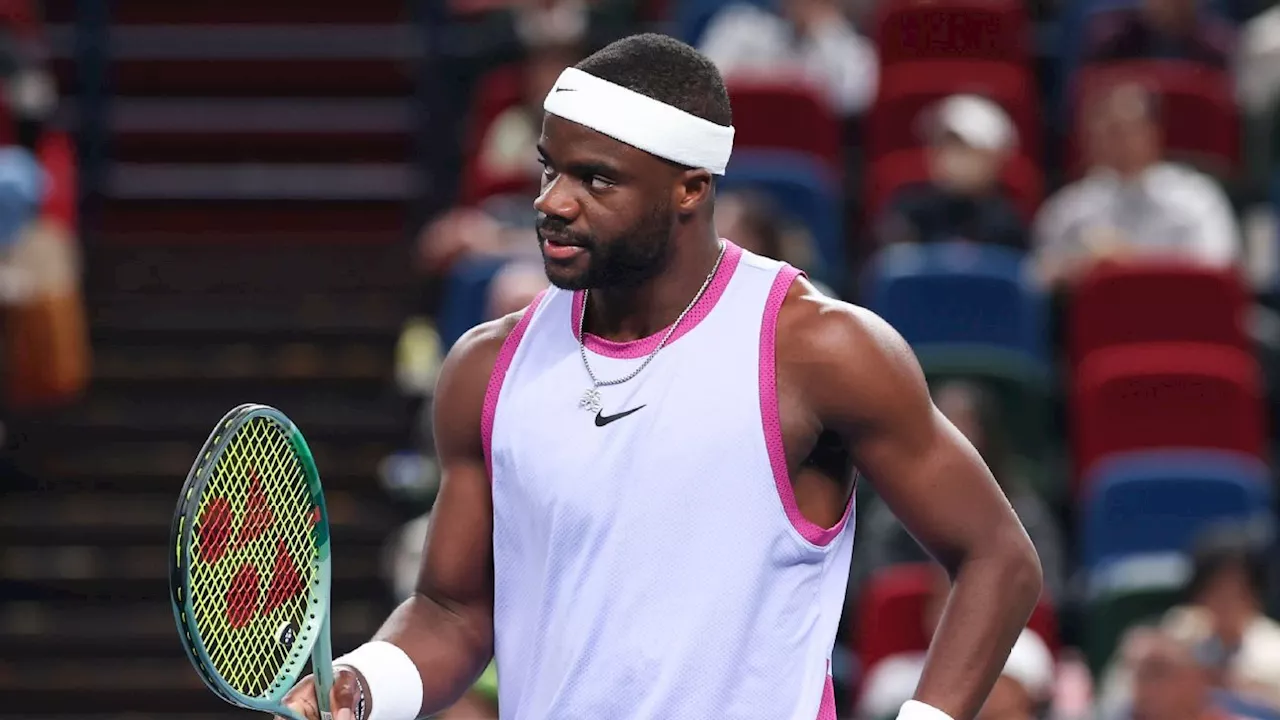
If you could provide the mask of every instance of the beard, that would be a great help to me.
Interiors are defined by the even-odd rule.
[[[672,242],[671,238],[674,222],[666,208],[657,206],[647,212],[634,227],[611,238],[603,239],[594,235],[571,232],[560,218],[545,216],[538,219],[537,231],[540,247],[544,247],[548,236],[563,244],[581,247],[585,250],[568,261],[553,259],[544,254],[544,266],[549,282],[559,288],[569,290],[617,289],[637,287],[659,275],[669,265]]]

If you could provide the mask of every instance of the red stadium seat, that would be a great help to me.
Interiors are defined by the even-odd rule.
[[[1098,349],[1130,343],[1165,342],[1191,342],[1223,345],[1249,351],[1251,346],[1245,327],[1249,299],[1239,273],[1234,270],[1211,269],[1175,260],[1154,260],[1140,263],[1103,264],[1093,269],[1075,283],[1071,291],[1068,312],[1068,349],[1072,363],[1076,364]]]
[[[803,82],[788,82],[745,76],[731,76],[727,81],[733,112],[735,131],[735,149],[762,149],[795,151],[820,158],[836,171],[841,173],[841,123],[818,90]]]
[[[1001,61],[1024,65],[1028,62],[1029,25],[1024,3],[1019,0],[889,0],[880,4],[876,22],[875,38],[883,66],[905,61],[936,59],[964,59]]]
[[[898,653],[924,651],[930,644],[923,627],[924,612],[938,568],[929,562],[889,566],[874,574],[862,594],[857,619],[857,638],[856,647],[864,673],[882,659]],[[1056,613],[1048,600],[1042,599],[1033,612],[1027,627],[1038,633],[1054,653],[1060,648]]]
[[[866,206],[867,218],[875,219],[898,189],[909,184],[928,180],[930,176],[926,149],[915,149],[898,151],[882,157],[872,163],[868,175],[866,190]],[[1026,221],[1030,222],[1043,197],[1043,179],[1037,166],[1029,159],[1022,155],[1014,155],[1004,167],[1002,182],[1006,191],[1014,201]]]
[[[1084,135],[1090,98],[1119,83],[1136,83],[1161,96],[1160,113],[1166,150],[1181,156],[1202,160],[1220,174],[1230,174],[1240,165],[1240,120],[1233,89],[1234,81],[1228,74],[1196,63],[1164,60],[1143,60],[1102,64],[1086,67],[1077,74],[1072,96],[1074,101],[1074,130],[1070,137],[1068,169],[1077,177],[1086,170]]]
[[[1160,449],[1218,449],[1263,457],[1265,437],[1264,398],[1258,364],[1252,355],[1236,347],[1198,343],[1159,342],[1108,347],[1092,351],[1078,366],[1072,391],[1072,427],[1077,497],[1083,489],[1080,481],[1098,461],[1116,453]]]
[[[919,123],[920,114],[941,99],[954,94],[966,93],[984,96],[998,104],[1007,112],[1018,131],[1020,152],[1037,163],[1041,156],[1042,132],[1039,105],[1039,92],[1031,73],[1025,68],[1007,63],[983,61],[931,60],[898,63],[883,69],[879,95],[870,112],[867,128],[868,159],[873,160],[894,151],[918,147],[923,144]]]
[[[38,148],[38,158],[48,177],[48,186],[40,210],[40,216],[58,221],[74,230],[77,222],[77,179],[75,155],[71,140],[65,133],[50,132],[43,137]]]

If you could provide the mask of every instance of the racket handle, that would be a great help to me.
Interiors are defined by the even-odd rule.
[[[312,661],[316,683],[316,696],[317,704],[322,720],[331,720],[330,693],[334,683],[333,662],[329,617],[326,611],[312,654]]]

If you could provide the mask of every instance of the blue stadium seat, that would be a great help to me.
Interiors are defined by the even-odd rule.
[[[810,272],[813,278],[839,288],[846,273],[846,254],[841,218],[839,181],[829,169],[810,157],[797,153],[778,150],[758,150],[746,149],[735,153],[719,186],[722,190],[757,189],[772,197],[779,210],[804,226],[812,237],[821,264]]]
[[[1198,533],[1221,522],[1258,523],[1259,530],[1270,533],[1272,494],[1267,468],[1258,458],[1226,452],[1188,450],[1131,453],[1101,463],[1091,479],[1091,488],[1082,508],[1081,560],[1084,567],[1092,570],[1119,560],[1139,555],[1189,552]]]
[[[446,352],[468,330],[484,321],[490,282],[507,261],[503,258],[475,257],[461,260],[450,270],[437,320],[437,329]]]
[[[891,324],[910,343],[927,372],[972,372],[1020,378],[1024,382],[1041,385],[1049,380],[1050,366],[1047,333],[1047,302],[1042,292],[1027,275],[1023,254],[1012,249],[962,242],[923,244],[903,244],[886,247],[869,262],[864,283],[864,304]]]

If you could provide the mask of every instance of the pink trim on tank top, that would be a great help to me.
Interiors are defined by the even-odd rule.
[[[828,674],[825,679],[821,703],[815,720],[838,720],[837,715],[834,694],[834,688],[832,675]]]
[[[482,442],[487,472],[492,482],[492,462],[491,445],[496,409],[500,393],[505,377],[520,343],[538,306],[547,291],[543,290],[536,295],[524,312],[520,319],[504,341],[500,349],[487,386],[484,398],[481,421]]]
[[[672,333],[668,346],[693,329],[704,318],[709,314],[724,293],[739,263],[743,252],[741,248],[728,240],[722,240],[726,245],[723,259],[705,293],[690,310],[686,320]],[[623,342],[612,341],[587,333],[583,341],[587,349],[599,355],[621,359],[634,359],[643,357],[655,350],[670,325],[647,337]],[[583,291],[576,291],[573,297],[571,317],[571,330],[576,338],[583,309]]]
[[[779,411],[776,369],[776,345],[778,316],[792,283],[803,273],[794,267],[784,266],[777,274],[766,302],[760,335],[759,366],[759,391],[765,440],[777,490],[785,512],[792,525],[806,541],[818,546],[828,546],[841,532],[849,519],[853,505],[852,495],[840,520],[832,528],[824,528],[804,517],[797,504],[787,462]]]

